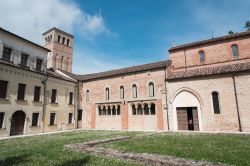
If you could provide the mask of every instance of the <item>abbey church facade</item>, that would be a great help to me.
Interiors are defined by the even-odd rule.
[[[162,61],[92,74],[79,75],[72,73],[74,36],[56,28],[52,28],[43,34],[45,45],[41,46],[4,29],[0,28],[0,136],[41,133],[45,132],[71,130],[76,128],[89,129],[114,130],[165,131],[179,131],[177,130],[228,132],[250,132],[250,104],[249,100],[250,94],[250,32],[244,32],[176,46],[169,49],[169,60]]]

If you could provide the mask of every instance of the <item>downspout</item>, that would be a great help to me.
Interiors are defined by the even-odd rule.
[[[167,64],[166,67],[164,71],[164,78],[165,92],[165,98],[166,106],[167,120],[167,128],[169,132],[169,122],[168,107],[167,92],[167,88],[166,84],[167,80],[167,72],[166,74],[167,68]]]
[[[184,54],[185,58],[184,56],[185,60],[185,73],[187,70],[187,66],[186,53],[186,49],[184,49]]]
[[[237,93],[237,88],[236,87],[235,76],[233,72],[232,76],[234,89],[234,93],[236,104],[237,113],[238,119],[239,131],[242,132],[241,122],[239,110],[238,100]]]
[[[44,91],[43,104],[43,110],[42,123],[43,121],[42,134],[44,132],[45,120],[45,115],[47,102],[46,93],[46,85],[48,78],[48,76],[46,76],[46,77],[42,82]]]
[[[79,127],[78,126],[77,117],[76,113],[78,108],[79,103],[78,105],[79,101],[79,93],[78,89],[79,85],[79,81],[78,80],[75,86],[75,98],[74,102],[75,100],[74,112],[74,116],[75,128]]]

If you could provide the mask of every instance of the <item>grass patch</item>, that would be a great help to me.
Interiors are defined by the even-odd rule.
[[[14,165],[45,166],[50,166],[54,165],[59,166],[73,166],[88,165],[92,166],[99,165],[107,166],[114,165],[119,165],[123,166],[128,165],[139,165],[131,162],[126,162],[118,160],[111,158],[102,157],[94,155],[86,154],[68,150],[64,150],[64,145],[66,144],[79,143],[99,139],[109,138],[117,136],[133,136],[139,133],[135,132],[131,132],[109,131],[72,131],[74,132],[69,132],[37,136],[10,139],[6,140],[0,140],[0,166]]]
[[[214,162],[219,162],[232,165],[250,165],[250,136],[242,135],[223,135],[207,134],[185,133],[167,133],[163,134],[160,134],[135,138],[133,139],[117,142],[110,143],[101,145],[102,146],[116,149],[121,150],[126,152],[149,153],[168,155],[198,160],[204,160]]]

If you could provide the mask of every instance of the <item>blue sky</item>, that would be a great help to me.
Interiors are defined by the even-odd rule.
[[[174,44],[176,45],[209,38],[224,35],[230,30],[239,32],[244,31],[244,24],[246,20],[250,20],[250,0],[244,0],[177,0],[173,1],[167,0],[125,0],[121,1],[113,0],[78,0],[74,1],[64,0],[46,0],[42,1],[34,0],[16,0],[10,1],[0,1],[0,26],[31,40],[36,42],[42,44],[41,34],[45,31],[54,26],[66,31],[75,35],[74,51],[73,72],[79,74],[83,74],[104,71],[128,66],[141,64],[168,59],[168,49]]]

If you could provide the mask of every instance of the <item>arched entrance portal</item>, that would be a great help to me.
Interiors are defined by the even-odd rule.
[[[26,114],[22,111],[18,110],[20,111],[17,111],[12,115],[11,122],[10,134],[11,136],[14,135],[18,135],[23,134],[25,121]]]
[[[186,90],[182,90],[176,95],[173,101],[174,117],[175,123],[175,127],[174,125],[175,130],[201,130],[201,123],[202,125],[201,118],[201,105],[199,100],[194,93],[191,92]]]

